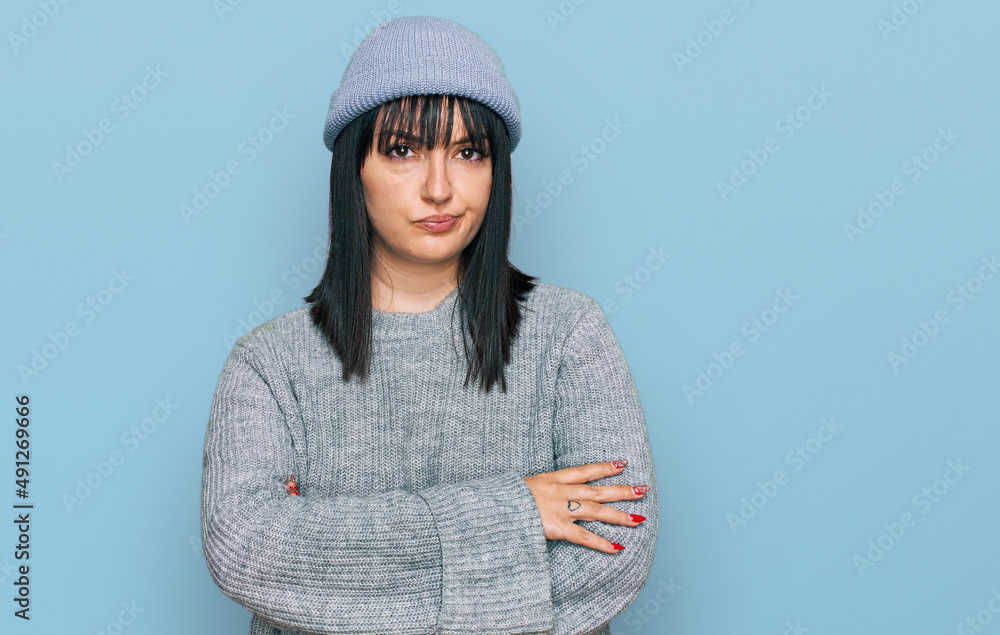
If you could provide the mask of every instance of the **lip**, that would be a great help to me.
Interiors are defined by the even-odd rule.
[[[449,230],[457,221],[459,217],[448,215],[435,215],[417,222],[418,225],[432,232],[444,232]]]

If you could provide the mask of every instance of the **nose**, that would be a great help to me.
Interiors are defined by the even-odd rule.
[[[422,193],[423,197],[434,202],[435,204],[447,201],[453,195],[448,172],[446,149],[442,148],[436,148],[428,153],[428,159],[425,166],[426,171],[424,189]]]

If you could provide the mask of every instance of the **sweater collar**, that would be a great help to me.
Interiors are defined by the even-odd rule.
[[[458,322],[458,316],[459,312],[457,306],[458,290],[457,286],[439,305],[429,311],[419,313],[389,312],[372,309],[372,335],[374,341],[383,341],[404,338],[425,337],[433,333],[438,333],[448,330],[451,325]]]

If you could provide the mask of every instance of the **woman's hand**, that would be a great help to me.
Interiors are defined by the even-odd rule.
[[[648,486],[612,485],[586,485],[585,483],[620,473],[625,467],[626,461],[614,461],[577,466],[523,478],[533,495],[541,516],[545,537],[552,540],[565,540],[608,553],[615,553],[624,548],[575,524],[577,520],[606,522],[635,527],[646,518],[600,504],[605,502],[640,499],[649,488]]]

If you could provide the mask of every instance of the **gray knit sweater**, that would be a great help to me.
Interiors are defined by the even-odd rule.
[[[459,329],[456,289],[435,309],[424,313],[373,312],[373,353],[369,383],[342,381],[340,361],[302,307],[271,320],[237,341],[225,363],[215,391],[205,438],[201,511],[203,551],[209,571],[221,591],[253,613],[250,634],[306,633],[513,634],[609,634],[608,623],[636,598],[649,576],[658,532],[657,484],[646,425],[635,384],[618,342],[596,300],[580,292],[538,281],[524,304],[523,319],[506,368],[507,394],[496,385],[485,395],[474,382],[463,389],[466,365]],[[605,504],[648,519],[636,527],[582,520],[577,524],[626,548],[613,555],[545,536],[539,512],[523,477],[573,466],[627,458],[623,472],[591,483],[599,485],[622,483],[652,487],[642,499]],[[285,483],[293,473],[301,496],[291,496]]]

